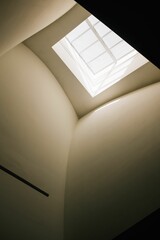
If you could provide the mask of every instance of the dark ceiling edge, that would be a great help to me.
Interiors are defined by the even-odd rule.
[[[118,236],[112,239],[115,240],[127,240],[144,239],[160,239],[160,208],[156,210],[130,228],[125,231]]]
[[[85,0],[77,0],[76,2],[79,4],[96,17],[109,27],[116,33],[121,37],[152,63],[160,69],[160,45],[159,22],[159,7],[157,1],[147,2],[143,6],[135,2],[129,2],[124,5],[120,2],[115,4],[114,0],[109,3],[102,0],[95,1]]]

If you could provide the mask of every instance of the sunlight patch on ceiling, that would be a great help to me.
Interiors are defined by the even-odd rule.
[[[132,72],[139,68],[143,65],[149,61],[131,46],[114,32],[95,17],[91,14],[89,17],[74,29],[58,42],[51,47],[63,61],[81,83],[92,97],[94,97],[102,92],[128,75]]]

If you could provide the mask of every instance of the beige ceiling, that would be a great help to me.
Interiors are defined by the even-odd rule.
[[[1,0],[0,3],[0,56],[7,51],[34,34],[47,26],[57,19],[76,4],[76,2],[72,0],[18,0],[14,1],[8,0]]]
[[[78,116],[81,117],[103,104],[116,98],[140,88],[159,81],[160,75],[159,69],[150,62],[145,65],[118,83],[94,98],[90,97],[90,96],[75,77],[66,66],[54,52],[51,47],[55,43],[67,33],[90,15],[90,13],[73,0],[44,0],[20,0],[16,1],[2,0],[0,10],[0,27],[1,31],[0,40],[0,56],[17,45],[22,42],[32,50],[47,66],[56,77],[72,104]]]
[[[56,77],[62,87],[69,98],[78,116],[81,117],[103,104],[116,98],[133,91],[148,85],[159,81],[160,77],[160,72],[158,68],[149,62],[133,73],[126,77],[121,81],[115,85],[111,87],[99,95],[93,98],[89,95],[76,78],[57,55],[51,48],[54,44],[64,36],[76,26],[90,15],[90,13],[77,3],[76,5],[67,12],[60,18],[48,26],[24,41],[24,44],[30,48],[48,67],[51,71]]]

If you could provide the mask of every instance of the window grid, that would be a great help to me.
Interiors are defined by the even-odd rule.
[[[68,34],[56,44],[52,48],[59,54],[66,64],[75,75],[77,78],[88,91],[92,97],[103,91],[130,73],[138,68],[137,61],[140,66],[144,64],[148,61],[126,42],[117,35],[110,29],[102,23],[91,14],[90,17],[83,22],[74,30]],[[89,36],[88,32],[92,32],[91,38]],[[91,44],[87,39],[92,39]],[[83,39],[83,44],[79,40]],[[106,53],[106,58],[102,59],[105,55]],[[64,56],[62,52],[62,51],[64,51]]]
[[[100,23],[100,22],[98,19],[93,25],[89,19],[89,18],[84,21],[88,24],[89,28],[85,29],[83,33],[82,31],[76,38],[74,38],[71,42],[67,36],[65,37],[68,42],[76,52],[78,55],[86,65],[90,71],[93,75],[97,74],[101,72],[106,68],[112,65],[113,65],[110,71],[109,72],[111,73],[115,66],[120,65],[117,63],[132,51],[135,49],[131,48],[133,49],[129,52],[128,52],[124,55],[118,59],[119,58],[116,58],[112,51],[112,49],[119,45],[119,44],[124,41],[118,36],[120,40],[120,41],[116,43],[109,48],[110,47],[106,45],[108,44],[103,39],[113,31],[110,30],[101,37],[95,28],[96,25]],[[73,44],[76,40],[80,39],[83,35],[87,33],[90,30],[92,30],[97,39],[90,44],[91,45],[86,46],[83,50],[79,51],[77,49]],[[96,43],[97,42],[98,42],[104,47],[104,51],[100,53],[96,56],[91,59],[91,60],[87,62],[82,55],[82,53],[83,53]],[[99,70],[95,73],[90,66],[95,60],[105,54],[105,53],[110,54],[108,55],[112,58],[113,62],[110,63],[105,65]],[[123,60],[122,63],[120,64],[123,64]],[[117,35],[114,33],[113,33],[113,34]]]

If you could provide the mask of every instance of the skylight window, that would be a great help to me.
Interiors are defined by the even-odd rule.
[[[135,70],[143,65],[149,61],[145,58],[131,46],[109,28],[92,15],[91,15],[73,30],[69,33],[52,47],[52,48],[59,56],[73,73],[93,98],[94,97],[102,92]]]

